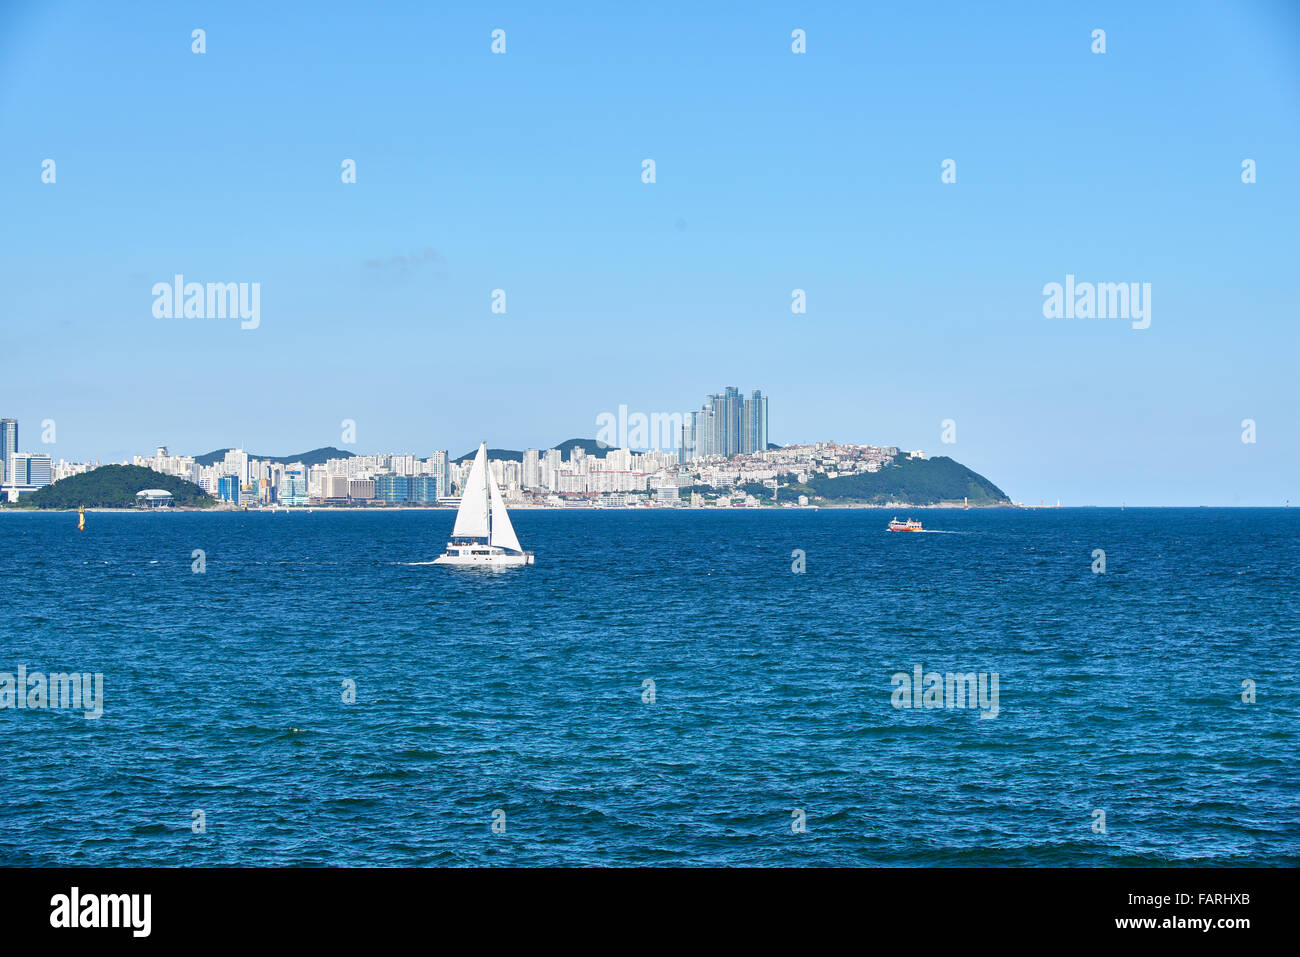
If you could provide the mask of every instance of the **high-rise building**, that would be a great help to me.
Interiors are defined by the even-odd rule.
[[[3,417],[0,421],[0,481],[9,484],[18,484],[9,479],[9,457],[18,451],[18,423],[16,419]]]
[[[233,502],[238,502],[239,490],[238,477],[235,475],[223,475],[218,478],[217,483],[217,498],[224,501]]]
[[[428,473],[434,476],[437,481],[438,496],[451,495],[451,480],[448,450],[437,450],[432,453],[428,460]]]
[[[754,390],[749,398],[744,399],[742,433],[742,453],[755,453],[767,451],[767,398],[758,390]]]
[[[534,488],[540,485],[540,464],[539,451],[535,449],[526,449],[524,453],[522,467],[522,487],[527,488]]]
[[[605,456],[601,470],[616,471],[631,471],[632,454],[629,449],[616,449],[608,450]]]
[[[728,386],[724,391],[707,397],[700,411],[688,414],[682,428],[679,461],[684,462],[712,456],[730,456],[765,451],[767,446],[767,398],[757,389],[747,398],[742,397],[736,387]]]
[[[244,486],[249,484],[249,461],[247,453],[240,449],[233,449],[226,452],[224,458],[225,474],[236,475],[240,487]]]
[[[279,482],[277,498],[282,505],[306,505],[310,504],[307,475],[299,469],[286,469],[282,474]]]
[[[738,389],[733,386],[727,386],[722,396],[725,421],[725,432],[722,442],[723,454],[729,457],[741,453],[742,400]]]
[[[561,454],[558,449],[548,449],[541,457],[540,474],[540,484],[552,491],[558,490],[558,477],[562,467]]]

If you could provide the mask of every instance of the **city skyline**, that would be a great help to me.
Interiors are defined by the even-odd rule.
[[[490,470],[506,501],[513,505],[627,507],[760,507],[767,506],[802,507],[854,497],[864,491],[808,483],[887,475],[893,465],[925,461],[925,452],[894,447],[822,443],[699,457],[683,463],[675,450],[634,451],[584,440],[542,450],[528,449],[487,457]],[[173,455],[167,447],[157,446],[152,456],[137,455],[120,465],[151,470],[161,483],[166,476],[184,479],[230,507],[455,505],[474,464],[470,459],[451,460],[446,450],[435,450],[429,457],[390,453],[366,455],[320,448],[307,457],[278,460],[231,448],[203,456]],[[963,473],[982,487],[947,484],[950,493],[932,504],[964,505],[971,490],[981,496],[977,504],[1013,504],[974,473]],[[55,482],[102,470],[102,463],[60,463],[52,469]],[[154,508],[172,504],[167,488],[137,491],[137,497],[154,493],[146,504]],[[876,492],[887,505],[901,488],[888,492],[882,485]],[[154,478],[136,473],[128,482],[147,485]],[[25,495],[39,489],[5,487],[7,493]],[[82,489],[82,494],[97,498],[100,493]]]
[[[734,385],[706,397],[702,412],[650,417],[620,408],[618,416],[602,416],[596,439],[573,438],[549,447],[518,450],[483,449],[493,478],[507,504],[551,507],[586,505],[601,507],[803,507],[834,503],[906,504],[910,494],[921,494],[929,504],[966,506],[972,493],[978,504],[1014,505],[988,479],[957,465],[909,482],[891,472],[895,465],[911,465],[909,477],[924,469],[925,451],[894,446],[823,442],[777,446],[766,442],[768,398],[755,388],[746,398]],[[197,455],[173,454],[168,446],[156,445],[152,455],[136,455],[121,464],[188,481],[228,507],[331,506],[443,506],[454,504],[471,472],[470,455],[453,459],[446,448],[423,455],[388,451],[371,454],[325,446],[289,456],[270,456],[226,447]],[[105,462],[51,462],[49,455],[10,451],[5,458],[16,480],[0,487],[12,503],[48,485],[98,471]],[[19,423],[13,418],[0,419],[0,450],[19,447]],[[165,507],[173,501],[167,489],[138,490],[150,507]],[[127,481],[139,486],[153,480],[136,472]],[[42,439],[49,442],[56,428],[44,421]],[[356,424],[344,422],[344,443]],[[681,436],[681,446],[670,445],[675,434]],[[871,488],[871,477],[884,481]]]
[[[440,460],[439,483],[412,495],[408,500],[432,503],[451,494],[451,475],[460,476],[468,467],[465,455],[453,457],[448,448],[413,451],[409,444],[396,449],[364,450],[357,448],[340,448],[337,442],[303,448],[293,453],[251,453],[241,446],[222,446],[202,452],[171,453],[168,446],[154,445],[156,457],[193,461],[197,458],[223,452],[227,465],[233,455],[243,459],[243,480],[233,489],[248,488],[248,463],[255,461],[276,466],[278,472],[293,471],[292,466],[304,464],[293,457],[332,448],[343,453],[346,457],[369,461],[378,459],[419,463]],[[0,485],[33,488],[106,464],[151,464],[138,452],[116,459],[79,459],[55,458],[48,452],[22,451],[15,443],[19,435],[17,417],[0,418]],[[634,447],[624,442],[605,445],[605,450],[594,456],[597,460],[611,453],[632,455],[634,459],[644,456],[658,456],[663,460],[656,468],[668,469],[671,462],[683,469],[706,458],[711,462],[735,457],[742,459],[755,455],[757,450],[713,451],[689,458],[685,444],[672,447]],[[925,449],[889,443],[876,444],[859,440],[811,439],[769,446],[775,451],[836,447],[848,450],[871,449],[892,450],[893,454],[920,457],[942,456],[952,458],[976,472],[981,472],[953,455],[953,449],[945,445],[932,446],[928,456]],[[524,478],[524,488],[538,485],[536,474],[528,481],[530,466],[535,469],[540,456],[560,456],[559,447],[575,439],[590,439],[586,436],[571,436],[550,446],[530,445],[511,450],[521,456],[518,462],[519,476]],[[750,399],[760,400],[762,428],[766,423],[767,396],[754,389],[749,398],[742,397],[733,386],[706,397],[704,412],[709,414],[711,402],[722,400],[721,408],[728,408],[727,399],[744,399],[743,409],[750,409]],[[665,424],[673,419],[686,419],[679,438],[684,442],[701,421],[712,421],[711,416],[703,420],[695,418],[701,413],[662,413]],[[1069,506],[1100,507],[1116,505],[1176,507],[1176,503],[1149,502],[1133,499],[1114,503],[1085,501],[1069,502]],[[377,500],[408,501],[405,491],[398,495],[395,489],[380,483]],[[218,499],[229,499],[216,482],[200,482],[196,474],[190,478]],[[515,467],[516,460],[492,458],[498,480],[504,484],[508,481],[499,466]],[[293,490],[303,499],[296,504],[307,504],[306,471],[316,475],[318,466],[310,465],[304,469],[302,488]],[[1245,507],[1290,506],[1289,498],[1279,502],[1257,502],[1235,503]],[[1011,501],[1018,505],[1034,506],[1034,501],[1008,493]],[[15,482],[14,456],[21,460],[22,481]],[[622,439],[629,434],[626,409],[622,409]],[[54,434],[53,422],[46,420],[41,423],[44,435]],[[653,491],[650,472],[640,490]],[[313,483],[311,493],[314,498],[321,494],[318,484]],[[397,466],[395,475],[415,475]],[[1037,504],[1050,504],[1052,497],[1042,496]],[[744,419],[747,432],[752,420],[746,412]],[[594,443],[603,445],[598,428]],[[985,475],[992,482],[1000,484],[996,475]],[[168,468],[159,468],[167,474],[179,474]],[[355,429],[355,424],[344,422],[345,429]],[[661,435],[674,434],[665,428]],[[605,413],[606,418],[613,418],[613,413]],[[44,447],[55,445],[43,442]]]

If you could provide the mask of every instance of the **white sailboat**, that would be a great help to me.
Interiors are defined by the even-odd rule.
[[[486,445],[483,441],[474,459],[463,491],[452,534],[445,553],[435,560],[434,564],[499,567],[530,565],[534,563],[534,554],[523,550],[514,530],[502,497],[487,463]]]

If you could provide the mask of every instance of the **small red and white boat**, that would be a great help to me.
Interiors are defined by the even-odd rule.
[[[901,522],[895,517],[889,524],[888,531],[913,532],[919,532],[923,531],[922,522],[909,519],[905,522]]]

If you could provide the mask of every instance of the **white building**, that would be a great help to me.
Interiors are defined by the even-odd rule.
[[[33,489],[48,485],[54,481],[51,457],[43,453],[32,453],[14,452],[9,455],[5,484]]]
[[[248,485],[250,477],[249,468],[249,461],[247,453],[240,449],[231,449],[226,452],[224,458],[224,474],[232,474],[238,476],[238,483],[240,487]]]

